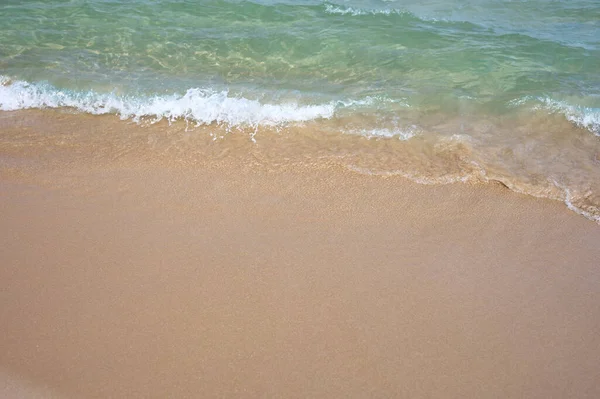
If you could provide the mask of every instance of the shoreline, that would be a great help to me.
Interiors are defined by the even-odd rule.
[[[598,397],[600,275],[600,227],[557,202],[520,195],[494,184],[417,185],[403,178],[360,175],[326,160],[277,163],[273,158],[244,154],[247,137],[232,137],[228,149],[207,145],[183,162],[171,163],[178,150],[160,143],[171,130],[157,125],[135,137],[132,129],[127,140],[146,144],[154,134],[160,160],[91,132],[83,145],[66,117],[47,129],[63,130],[60,136],[48,134],[35,122],[18,137],[22,145],[0,145],[0,245],[3,249],[0,297],[4,333],[0,338],[0,369],[26,380],[66,397],[194,397],[201,396],[358,397]],[[96,129],[121,129],[121,123],[96,124]],[[53,147],[44,146],[43,138],[54,141]]]
[[[598,157],[600,153],[600,142],[589,132],[574,127],[567,120],[539,119],[536,129],[532,124],[514,128],[526,135],[531,128],[539,134],[548,134],[550,142],[557,139],[562,145],[543,154],[544,139],[535,145],[531,142],[501,142],[507,126],[495,136],[487,134],[488,148],[481,147],[480,139],[460,134],[417,134],[409,139],[374,137],[339,132],[333,120],[286,126],[234,127],[225,125],[193,126],[184,121],[136,122],[120,119],[114,115],[94,115],[75,113],[67,108],[0,112],[0,128],[4,132],[0,139],[0,174],[14,170],[21,174],[27,168],[60,169],[68,162],[92,168],[164,167],[181,169],[206,167],[213,168],[221,162],[237,161],[247,169],[283,170],[308,165],[312,167],[338,167],[358,174],[385,177],[401,177],[420,184],[441,185],[460,183],[477,184],[498,183],[517,193],[559,201],[571,211],[600,224]],[[442,129],[453,131],[449,126],[458,122],[454,120]]]

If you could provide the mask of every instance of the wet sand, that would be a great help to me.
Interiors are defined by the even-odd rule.
[[[181,153],[168,146],[146,150],[134,145],[128,152],[107,131],[125,130],[131,143],[149,143],[157,128],[130,130],[127,125],[102,119],[84,137],[75,117],[22,117],[4,114],[0,132],[0,316],[3,331],[0,335],[0,396],[47,397],[464,397],[593,398],[600,396],[600,227],[556,202],[516,194],[498,185],[419,186],[402,178],[359,175],[329,161],[281,162],[249,155],[232,140],[227,150],[208,146],[185,162],[166,162]],[[103,130],[103,139],[81,139],[94,136],[94,129]]]

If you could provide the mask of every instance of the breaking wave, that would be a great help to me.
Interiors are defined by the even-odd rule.
[[[566,101],[562,101],[546,97],[538,97],[526,96],[509,102],[509,106],[516,108],[530,103],[532,109],[541,109],[551,113],[558,113],[564,116],[568,121],[581,128],[585,129],[600,137],[600,108],[571,104]]]
[[[294,103],[271,104],[236,96],[231,96],[228,91],[216,91],[211,89],[193,88],[187,90],[183,95],[177,94],[158,96],[140,97],[90,91],[83,92],[58,89],[50,84],[42,83],[31,83],[23,81],[12,81],[5,77],[0,77],[0,110],[9,111],[37,108],[56,108],[67,107],[95,115],[108,114],[117,114],[123,119],[131,119],[137,122],[145,118],[155,122],[165,119],[171,121],[182,119],[201,125],[214,123],[236,126],[280,125],[290,123],[332,118],[337,104],[331,103],[312,105],[301,105]]]

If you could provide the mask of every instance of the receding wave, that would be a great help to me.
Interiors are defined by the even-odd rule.
[[[272,104],[230,95],[228,91],[216,91],[211,89],[193,88],[187,90],[183,95],[177,94],[158,96],[140,97],[90,91],[83,92],[59,89],[49,84],[20,81],[11,81],[5,77],[0,77],[0,110],[9,111],[28,109],[59,108],[66,107],[92,114],[117,114],[123,119],[131,119],[137,122],[145,118],[153,122],[165,119],[171,121],[182,119],[198,124],[226,124],[230,126],[238,126],[279,125],[289,123],[331,118],[337,106],[335,102],[313,105],[301,105],[293,103]]]
[[[344,133],[349,134],[361,135],[367,138],[396,138],[400,140],[408,140],[413,137],[419,132],[416,126],[413,126],[407,129],[395,128],[375,128],[371,129],[349,130],[344,131]]]

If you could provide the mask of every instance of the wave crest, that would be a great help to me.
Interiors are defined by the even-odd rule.
[[[402,10],[394,9],[367,9],[348,7],[341,6],[330,4],[325,4],[325,11],[330,14],[347,15],[355,16],[374,15],[408,15],[413,16],[410,12]]]
[[[541,101],[546,109],[552,112],[560,112],[570,121],[579,127],[587,129],[596,135],[600,137],[600,108],[594,108],[568,104],[568,103],[547,98],[543,98]]]
[[[525,96],[508,102],[508,106],[515,108],[529,103],[532,109],[539,109],[544,110],[550,113],[558,113],[563,115],[568,121],[581,128],[585,129],[600,137],[600,108],[589,107],[581,105],[574,105],[564,101],[557,100],[547,97],[541,97]]]
[[[192,88],[182,95],[175,94],[162,96],[140,97],[128,96],[111,93],[105,94],[92,91],[82,92],[56,89],[53,85],[39,83],[34,84],[23,81],[11,81],[8,77],[0,76],[0,110],[9,111],[36,108],[56,108],[67,107],[95,115],[108,114],[117,114],[123,119],[131,119],[137,122],[144,118],[150,118],[154,123],[163,119],[171,121],[182,119],[199,124],[225,124],[233,126],[281,125],[286,123],[303,122],[319,119],[329,119],[334,115],[335,105],[331,103],[312,105],[300,105],[296,103],[271,104],[241,97],[230,96],[228,91],[217,91],[210,89]]]

